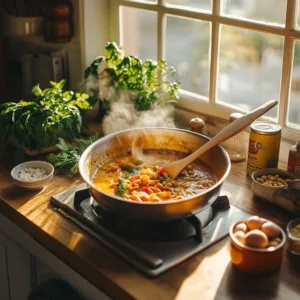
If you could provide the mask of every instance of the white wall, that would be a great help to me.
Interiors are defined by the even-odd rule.
[[[108,34],[109,30],[108,25],[108,12],[109,0],[80,0],[80,22],[82,27],[80,28],[82,37],[81,41],[82,49],[83,64],[86,68],[96,57],[103,54],[103,51],[108,40]]]

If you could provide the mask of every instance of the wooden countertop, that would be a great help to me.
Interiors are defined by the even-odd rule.
[[[14,185],[10,177],[10,171],[14,165],[11,159],[2,155],[0,167],[0,212],[27,232],[38,242],[113,299],[181,299],[268,299],[298,299],[300,294],[300,263],[298,258],[290,256],[285,250],[282,267],[277,273],[259,278],[239,272],[230,264],[229,247],[229,237],[154,279],[147,278],[108,249],[83,230],[52,210],[49,201],[52,195],[67,189],[72,186],[82,183],[80,176],[55,175],[53,179],[44,190],[39,192],[29,191]],[[224,184],[221,193],[229,196],[230,203],[246,211],[272,220],[284,228],[289,220],[296,217],[291,213],[287,212],[270,203],[254,198],[250,189],[250,179],[246,177],[246,162],[233,163],[231,172]],[[289,144],[282,142],[279,167],[285,169],[288,154]]]

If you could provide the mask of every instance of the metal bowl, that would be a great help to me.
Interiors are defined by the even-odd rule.
[[[217,183],[209,188],[200,193],[181,200],[172,200],[158,203],[146,202],[134,202],[112,195],[107,194],[103,192],[93,184],[92,177],[98,166],[111,159],[120,155],[130,153],[133,147],[145,149],[156,149],[175,150],[189,154],[197,149],[210,139],[206,136],[182,129],[172,128],[139,128],[122,131],[108,135],[95,142],[86,149],[82,155],[79,162],[79,171],[84,181],[86,182],[92,196],[104,209],[119,216],[154,222],[161,222],[179,219],[187,217],[207,208],[216,200],[220,192],[222,184],[228,175],[230,170],[231,165],[229,157],[226,151],[220,146],[215,147],[201,156],[201,160],[208,164],[216,175],[218,179]]]

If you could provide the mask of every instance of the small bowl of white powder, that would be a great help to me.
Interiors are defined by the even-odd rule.
[[[11,172],[11,175],[15,183],[20,186],[30,189],[40,189],[44,187],[53,177],[54,169],[51,164],[44,161],[27,161],[29,162],[22,163],[13,168]]]

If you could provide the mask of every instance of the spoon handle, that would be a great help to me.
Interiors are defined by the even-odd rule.
[[[247,114],[241,117],[230,123],[215,136],[190,155],[183,159],[175,162],[168,165],[164,168],[165,172],[173,179],[179,174],[181,170],[196,159],[201,155],[210,149],[219,144],[225,140],[233,136],[242,130],[249,125],[256,119],[265,113],[278,104],[278,101],[274,100],[271,100]]]

